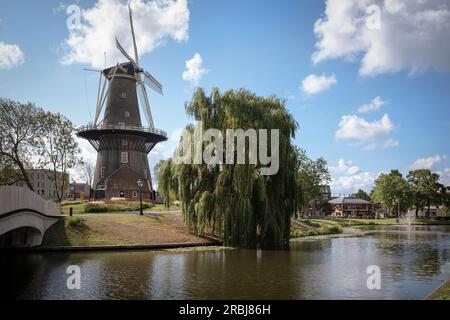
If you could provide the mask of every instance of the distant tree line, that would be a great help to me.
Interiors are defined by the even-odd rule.
[[[45,111],[31,103],[21,103],[14,101],[0,98],[0,185],[14,185],[20,182],[35,192],[29,172],[30,169],[47,169],[51,172],[50,176],[55,185],[57,199],[62,202],[69,183],[67,176],[68,170],[82,164],[79,148],[75,138],[75,128],[72,122],[62,114]]]
[[[412,170],[404,177],[399,171],[395,169],[388,173],[383,173],[378,176],[370,195],[371,200],[375,204],[383,204],[391,215],[396,215],[400,212],[414,208],[417,217],[418,212],[426,209],[426,215],[430,216],[430,208],[432,205],[450,207],[450,196],[446,187],[439,182],[440,176],[436,173],[434,173],[427,169]]]

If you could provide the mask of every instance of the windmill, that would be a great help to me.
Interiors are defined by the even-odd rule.
[[[97,158],[96,171],[93,185],[96,199],[117,197],[126,198],[136,198],[139,191],[146,197],[155,198],[155,193],[152,187],[151,178],[148,163],[148,153],[160,142],[167,140],[167,134],[163,131],[155,128],[147,93],[146,86],[163,96],[163,86],[147,71],[140,64],[133,22],[132,7],[128,5],[130,25],[134,51],[134,59],[128,54],[116,37],[116,46],[129,62],[119,63],[115,66],[101,70],[86,69],[86,70],[100,72],[95,118],[93,123],[80,128],[77,132],[78,136],[88,140],[98,153]],[[144,113],[148,127],[142,125],[139,108]],[[103,119],[99,121],[103,109],[105,109]],[[136,181],[145,182],[143,187]]]

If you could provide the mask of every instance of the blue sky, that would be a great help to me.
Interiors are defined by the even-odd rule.
[[[411,168],[429,168],[442,174],[444,183],[450,183],[450,45],[446,44],[450,38],[450,5],[444,0],[412,1],[405,7],[406,0],[350,0],[351,7],[338,7],[338,0],[318,1],[198,0],[154,3],[138,0],[133,2],[141,64],[165,86],[164,97],[153,94],[149,97],[156,126],[173,135],[174,139],[158,147],[151,156],[151,163],[169,155],[175,143],[176,137],[189,120],[185,116],[184,105],[197,85],[209,90],[215,86],[223,90],[244,87],[263,96],[274,94],[287,100],[287,107],[301,126],[294,141],[313,158],[324,156],[333,173],[332,193],[348,193],[360,187],[368,190],[378,173],[395,167],[405,173]],[[125,1],[114,0],[60,2],[62,1],[0,1],[0,96],[21,101],[31,101],[48,110],[62,112],[78,126],[93,120],[99,76],[82,70],[103,60],[103,51],[107,50],[108,64],[115,64],[121,56],[111,44],[115,34],[130,49],[129,25],[126,20]],[[82,10],[81,24],[88,27],[82,31],[68,29],[66,9],[73,3]],[[369,27],[365,19],[372,17],[365,9],[374,3],[379,10],[380,26]],[[111,11],[120,16],[109,19],[109,28],[94,25],[103,18],[111,17]],[[377,97],[378,105],[372,104],[373,112],[357,112],[361,106],[370,104]],[[82,150],[87,158],[94,155],[85,143]],[[191,61],[191,71],[185,64],[197,54],[202,58]],[[66,42],[71,36],[81,42]]]

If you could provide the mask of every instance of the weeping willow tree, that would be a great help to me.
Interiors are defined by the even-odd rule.
[[[295,151],[291,142],[297,128],[297,123],[285,108],[283,101],[275,97],[264,98],[246,90],[228,91],[222,94],[215,88],[208,97],[202,89],[197,89],[191,101],[186,104],[186,113],[197,121],[202,123],[204,131],[217,128],[225,138],[227,129],[256,129],[279,130],[279,171],[273,175],[261,175],[263,165],[258,157],[257,162],[252,164],[248,161],[244,164],[226,163],[215,165],[202,163],[173,165],[174,170],[165,170],[176,177],[161,174],[158,184],[169,187],[172,181],[176,180],[185,223],[188,228],[195,230],[197,234],[206,233],[213,234],[222,238],[226,246],[249,248],[288,248],[290,232],[290,217],[296,210],[296,173],[297,168]],[[248,160],[249,154],[249,141],[246,140],[246,156]],[[191,125],[185,129],[191,133],[195,129]],[[268,143],[268,154],[272,152],[270,140]],[[235,147],[234,153],[235,161],[237,151]],[[171,165],[169,160],[164,166]],[[204,148],[208,143],[203,141]]]

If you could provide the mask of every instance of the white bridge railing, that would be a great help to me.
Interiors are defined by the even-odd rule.
[[[29,209],[34,210],[46,215],[50,216],[61,217],[59,205],[53,202],[45,200],[38,195],[27,188],[15,186],[0,186],[0,217],[5,214],[18,210],[23,209]]]
[[[88,125],[77,128],[77,132],[93,130],[127,130],[145,132],[151,133],[164,136],[165,137],[167,137],[167,133],[165,131],[158,129],[146,127],[134,126],[118,124],[116,125]]]

